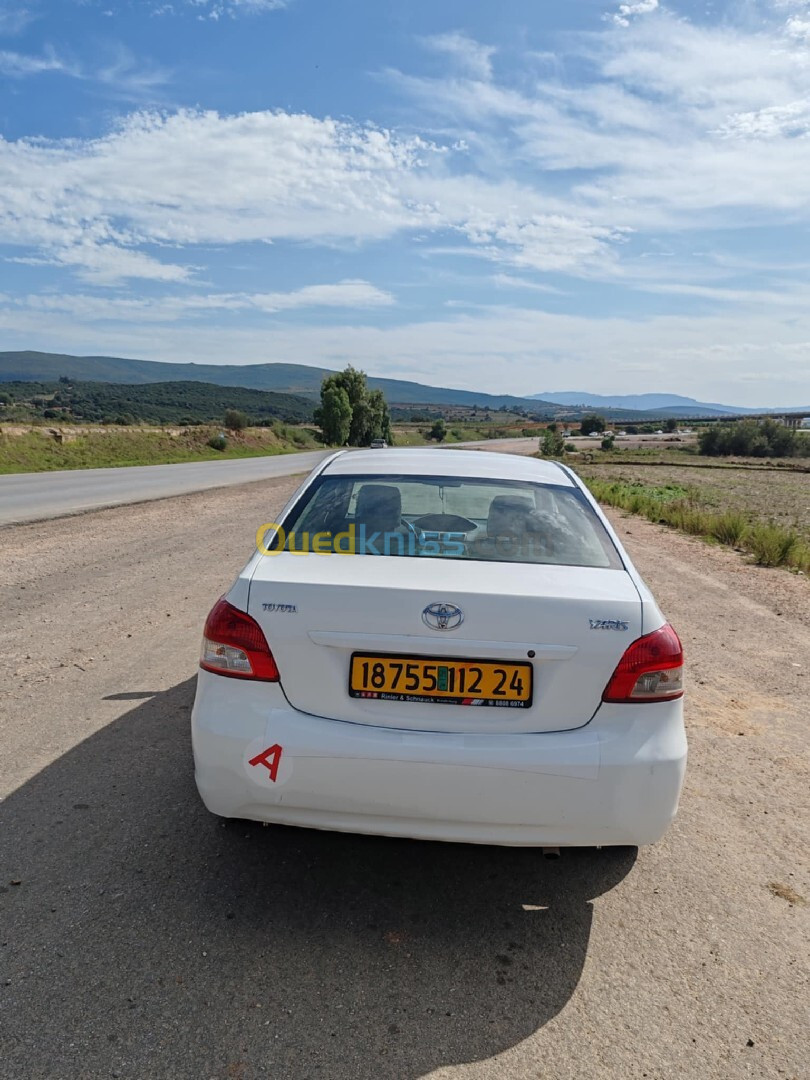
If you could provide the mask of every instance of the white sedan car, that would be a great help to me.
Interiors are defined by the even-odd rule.
[[[257,551],[206,621],[192,725],[196,781],[205,806],[219,816],[343,831],[453,841],[550,847],[648,844],[659,840],[677,811],[687,753],[683,720],[682,647],[604,516],[578,478],[562,464],[503,454],[435,449],[338,452],[315,469],[274,522],[261,525]]]

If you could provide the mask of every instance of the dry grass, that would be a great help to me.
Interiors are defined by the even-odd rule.
[[[744,514],[748,520],[772,521],[796,531],[806,542],[810,542],[810,472],[776,466],[772,467],[747,468],[739,461],[736,468],[724,464],[695,467],[673,464],[649,465],[623,462],[615,459],[603,465],[596,456],[594,461],[580,466],[574,463],[574,467],[590,476],[608,480],[619,480],[654,486],[673,484],[687,488],[699,497],[702,507],[719,512],[730,511]],[[707,459],[694,459],[703,462]]]
[[[717,477],[702,483],[679,482],[670,474],[664,483],[664,468],[647,469],[645,479],[638,479],[643,466],[606,466],[585,478],[595,497],[605,503],[646,517],[651,521],[749,552],[758,565],[784,567],[810,574],[810,473],[767,473],[768,491],[761,486],[761,475],[755,472],[745,473],[748,483],[737,483],[732,501],[727,490],[722,490],[723,499],[717,497]]]
[[[805,898],[790,886],[779,882],[768,882],[768,888],[772,894],[794,905],[805,905],[807,902]]]

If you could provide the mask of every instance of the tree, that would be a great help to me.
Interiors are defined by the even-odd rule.
[[[352,418],[352,409],[347,392],[343,387],[331,383],[322,387],[321,396],[322,405],[315,412],[315,422],[321,429],[324,443],[341,446],[348,442]]]
[[[539,448],[540,452],[544,457],[557,458],[563,455],[565,448],[565,441],[561,433],[557,432],[555,424],[555,430],[550,426],[545,430],[539,442]]]
[[[352,406],[349,437],[349,444],[356,446],[368,446],[372,438],[372,410],[366,394]]]
[[[672,417],[667,418],[664,424],[664,431],[668,433],[675,433],[678,429],[678,422],[676,418]]]
[[[342,445],[347,442],[357,446],[368,446],[373,439],[383,438],[388,442],[392,441],[389,408],[381,390],[368,390],[366,374],[350,365],[344,370],[325,377],[321,387],[321,407],[315,411],[315,421],[321,428],[325,442]]]
[[[248,425],[248,418],[246,414],[236,409],[226,409],[224,416],[224,424],[227,429],[231,431],[238,432],[244,430]]]
[[[391,431],[390,412],[387,402],[381,390],[371,390],[368,395],[368,404],[370,412],[370,439],[384,439],[387,443],[391,444],[393,440]]]
[[[771,419],[767,419],[761,423],[754,420],[741,420],[723,424],[717,423],[701,432],[698,437],[700,454],[710,456],[724,456],[787,457],[801,454],[801,445],[797,433]]]
[[[370,416],[367,406],[367,384],[365,374],[349,365],[342,371],[324,378],[321,388],[322,407],[325,403],[324,393],[330,388],[343,389],[349,405],[349,431],[343,442],[349,441],[353,445],[365,445],[370,439],[368,432]],[[325,437],[325,441],[334,441]]]
[[[434,422],[428,434],[428,438],[440,442],[444,440],[446,436],[446,427],[444,419],[439,418]]]
[[[581,434],[584,436],[590,435],[591,433],[604,431],[606,426],[606,422],[604,418],[595,413],[583,416],[581,423]]]

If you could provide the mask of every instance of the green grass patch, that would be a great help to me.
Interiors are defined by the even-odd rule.
[[[92,429],[78,433],[61,432],[61,441],[45,428],[18,433],[0,432],[0,474],[187,462],[273,455],[321,447],[320,443],[309,429],[279,424],[271,427],[252,429],[220,438],[219,429],[198,427],[181,429],[109,428]]]

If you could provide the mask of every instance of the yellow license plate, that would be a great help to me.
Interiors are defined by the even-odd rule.
[[[349,693],[351,697],[395,701],[521,708],[530,707],[532,700],[532,665],[526,662],[516,663],[498,661],[379,655],[355,652],[351,658]]]

